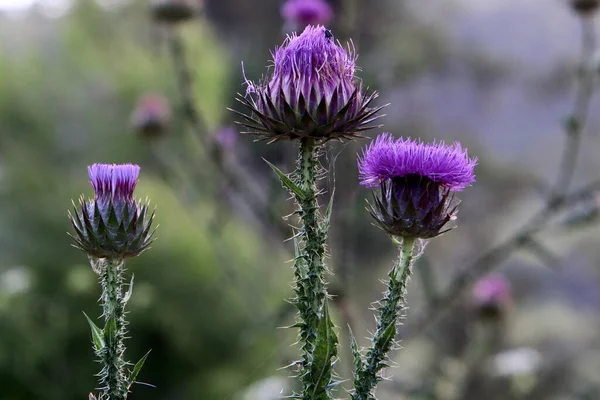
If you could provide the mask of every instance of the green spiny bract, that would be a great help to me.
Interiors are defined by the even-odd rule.
[[[94,257],[99,258],[126,258],[136,256],[147,249],[153,241],[153,234],[150,230],[154,215],[154,212],[148,213],[149,204],[133,201],[125,203],[117,203],[112,201],[102,204],[93,199],[86,199],[82,196],[79,202],[79,208],[74,204],[74,212],[69,215],[76,232],[76,236],[72,235],[76,247]]]

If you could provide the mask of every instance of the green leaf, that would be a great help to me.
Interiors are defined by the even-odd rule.
[[[364,371],[364,362],[359,348],[352,330],[350,326],[348,326],[351,349],[353,357],[353,361],[355,366],[355,375],[358,376],[360,372]]]
[[[122,300],[124,305],[126,305],[130,299],[132,295],[132,293],[134,282],[134,275],[132,274],[128,289]]]
[[[278,176],[283,186],[295,194],[300,200],[304,200],[306,196],[305,192],[297,185],[284,173],[280,170],[274,165],[265,159],[263,159],[273,170]]]
[[[334,327],[329,315],[327,303],[326,301],[323,307],[323,315],[319,320],[317,330],[317,334],[311,368],[315,377],[319,380],[313,383],[317,388],[321,387],[325,387],[331,383],[331,372],[334,359],[337,355],[337,349],[338,339],[333,329]]]
[[[114,341],[117,331],[116,321],[114,317],[111,317],[107,319],[104,329],[104,334],[106,339],[107,337],[109,341]]]
[[[134,383],[137,377],[147,358],[151,351],[150,349],[137,363],[136,363],[129,377],[128,388]]]
[[[323,227],[322,230],[326,235],[328,231],[329,230],[332,212],[335,192],[335,188],[334,188],[331,195],[326,211],[325,216],[323,223]]]
[[[83,312],[83,313],[87,320],[90,326],[92,333],[92,337],[94,345],[94,347],[97,352],[101,351],[105,344],[103,335],[103,331],[89,318],[85,312]]]

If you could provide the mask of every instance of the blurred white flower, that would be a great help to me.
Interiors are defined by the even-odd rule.
[[[536,371],[542,365],[542,356],[538,351],[532,348],[524,347],[506,351],[493,356],[490,367],[491,367],[491,374],[497,376],[516,376],[530,374]]]

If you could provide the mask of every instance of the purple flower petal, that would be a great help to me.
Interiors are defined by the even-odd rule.
[[[133,193],[136,186],[140,169],[139,165],[127,164],[94,164],[88,167],[88,174],[97,199],[115,199],[129,201],[133,200]]]
[[[370,188],[377,188],[384,180],[411,175],[418,175],[426,177],[452,191],[461,191],[475,181],[474,168],[477,163],[477,158],[468,159],[467,149],[463,149],[460,143],[456,142],[450,147],[443,142],[425,143],[403,138],[395,139],[390,133],[383,133],[376,138],[363,152],[359,159],[359,169],[361,184]]]

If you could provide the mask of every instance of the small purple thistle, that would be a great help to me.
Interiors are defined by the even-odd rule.
[[[395,139],[387,132],[376,138],[363,152],[358,161],[361,184],[369,188],[379,188],[378,194],[374,194],[374,203],[370,205],[370,212],[380,227],[393,236],[431,238],[443,233],[442,229],[447,223],[455,218],[458,203],[452,193],[463,189],[475,181],[474,168],[477,163],[477,158],[468,159],[467,151],[458,143],[448,147],[444,142],[427,144],[404,138]]]
[[[287,21],[300,26],[303,27],[307,25],[326,25],[333,19],[333,11],[331,6],[324,0],[288,0],[283,5],[280,11],[283,18]]]
[[[95,192],[96,199],[101,200],[106,200],[133,201],[133,193],[137,183],[140,170],[139,165],[127,164],[94,164],[88,167],[88,173],[90,180]]]
[[[395,139],[390,133],[382,133],[364,151],[359,160],[359,165],[361,184],[369,188],[377,188],[382,181],[409,175],[417,175],[426,177],[452,191],[461,191],[475,181],[474,168],[477,163],[477,158],[468,159],[467,151],[457,142],[451,147],[442,142],[427,144],[403,138]]]
[[[95,192],[94,199],[80,199],[79,207],[74,204],[74,210],[69,216],[76,232],[73,237],[76,247],[97,258],[120,259],[136,256],[147,249],[153,241],[151,228],[154,212],[148,212],[148,203],[143,204],[135,199],[133,195],[138,179],[140,167],[132,164],[94,164],[88,167],[88,175]]]
[[[482,318],[489,319],[494,319],[502,316],[511,304],[511,291],[509,281],[501,275],[497,274],[493,274],[480,279],[474,286],[472,292],[472,304],[477,312]]]
[[[254,134],[271,142],[287,139],[312,138],[319,142],[323,142],[334,139],[342,140],[358,136],[361,132],[375,127],[371,123],[381,116],[376,114],[384,107],[368,108],[371,101],[377,97],[376,93],[364,95],[360,81],[355,75],[356,68],[356,55],[353,48],[345,49],[333,37],[331,33],[322,26],[314,26],[308,25],[300,35],[293,34],[287,37],[282,46],[278,47],[272,52],[273,66],[271,73],[260,84],[247,80],[246,96],[237,99],[252,113],[248,115],[234,111],[244,119],[240,124],[249,129],[246,133]]]

